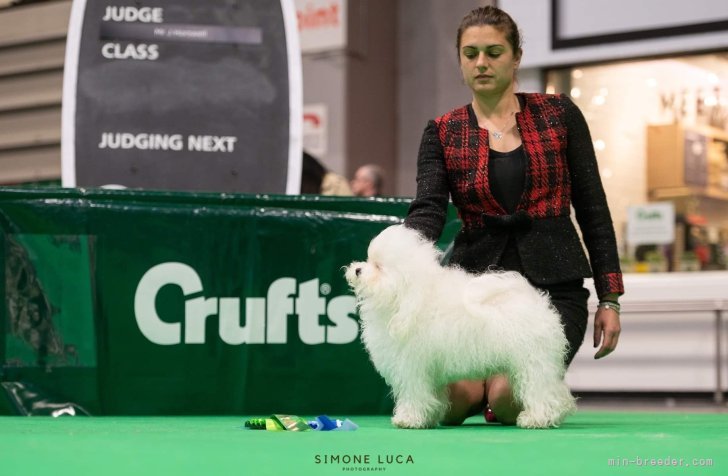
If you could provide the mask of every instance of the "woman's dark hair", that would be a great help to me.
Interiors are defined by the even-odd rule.
[[[513,52],[516,57],[520,56],[522,43],[520,33],[517,25],[509,14],[498,8],[493,6],[485,6],[473,10],[466,15],[462,20],[458,29],[457,34],[456,50],[458,53],[458,62],[460,57],[461,38],[464,31],[469,27],[490,25],[502,32],[512,48]]]

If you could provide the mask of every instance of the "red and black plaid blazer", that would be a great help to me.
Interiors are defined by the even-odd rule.
[[[601,297],[609,293],[624,293],[613,225],[601,181],[588,127],[579,109],[566,96],[518,93],[522,111],[515,116],[527,160],[524,191],[515,213],[510,216],[494,197],[489,182],[489,156],[488,131],[479,127],[471,106],[458,108],[428,123],[423,136],[418,159],[417,193],[404,224],[435,241],[443,230],[449,196],[458,210],[464,226],[456,239],[451,262],[477,273],[498,262],[510,238],[515,239],[524,274],[535,284],[553,284],[594,276],[597,293]],[[588,261],[570,216],[572,204],[590,257]]]

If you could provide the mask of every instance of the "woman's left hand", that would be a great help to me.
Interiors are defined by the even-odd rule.
[[[608,355],[616,348],[621,330],[620,319],[619,313],[613,309],[599,307],[595,315],[594,330],[594,349],[601,343],[601,346],[593,358],[599,359]]]

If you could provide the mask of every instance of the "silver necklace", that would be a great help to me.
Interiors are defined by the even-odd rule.
[[[501,140],[503,137],[506,131],[509,130],[511,121],[510,118],[506,124],[500,129],[502,130],[498,131],[494,129],[487,129],[488,131],[492,136],[495,140]],[[514,114],[512,111],[511,116],[512,118]]]
[[[509,117],[504,126],[497,130],[486,127],[486,129],[492,137],[496,140],[501,140],[504,136],[506,131],[510,129],[512,120],[515,116],[515,110],[510,113]],[[472,106],[475,108],[475,105]]]

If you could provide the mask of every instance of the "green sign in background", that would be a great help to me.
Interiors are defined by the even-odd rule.
[[[350,296],[341,268],[353,260],[365,259],[368,241],[384,227],[401,221],[410,205],[407,199],[366,199],[308,196],[261,196],[116,190],[49,189],[6,189],[0,191],[0,216],[4,304],[0,318],[1,382],[29,382],[53,399],[77,403],[93,414],[151,414],[328,413],[349,414],[390,412],[391,404],[387,388],[370,363],[357,335],[348,343],[330,343],[337,323],[324,313],[319,316],[318,326],[326,326],[325,343],[304,344],[295,311],[287,316],[285,343],[256,343],[228,344],[221,338],[217,311],[205,319],[204,343],[186,343],[185,306],[194,299],[239,299],[240,327],[246,324],[246,299],[265,299],[266,312],[285,303],[272,302],[268,293],[272,283],[281,278],[294,279],[296,292],[285,298],[295,304],[301,284],[317,280],[319,298],[327,305],[339,296]],[[174,283],[160,288],[155,300],[156,313],[167,324],[179,323],[180,344],[162,345],[153,342],[141,332],[135,313],[135,296],[143,275],[161,263],[181,263],[196,273],[203,289],[188,296]],[[450,240],[460,225],[451,209],[441,246]],[[353,312],[347,319],[359,319]]]

